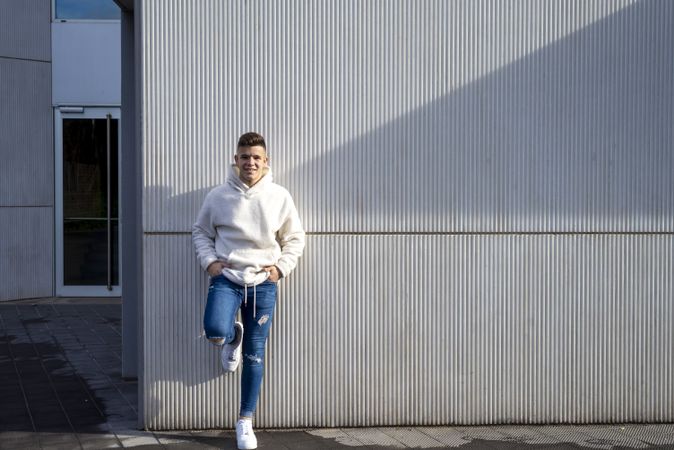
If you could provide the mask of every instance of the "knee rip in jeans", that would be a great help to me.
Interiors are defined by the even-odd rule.
[[[210,340],[208,341],[215,345],[220,346],[222,346],[223,345],[225,340],[224,338],[212,337],[207,339]]]
[[[259,327],[260,326],[261,326],[267,322],[268,322],[269,318],[269,315],[265,314],[257,321]]]
[[[256,364],[260,364],[262,363],[262,359],[255,354],[256,355],[252,355],[246,354],[245,356],[251,363]]]

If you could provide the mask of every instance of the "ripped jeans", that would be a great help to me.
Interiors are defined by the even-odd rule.
[[[252,417],[255,411],[263,377],[264,365],[265,346],[271,325],[276,301],[277,286],[274,282],[266,281],[256,286],[247,288],[247,300],[244,300],[246,295],[245,288],[228,280],[224,275],[219,275],[210,279],[207,303],[204,314],[204,328],[207,338],[224,338],[224,342],[229,343],[233,341],[235,337],[234,325],[239,307],[241,311],[242,321],[244,327],[242,352],[241,399],[240,416]],[[255,289],[256,309],[254,318],[253,289]]]

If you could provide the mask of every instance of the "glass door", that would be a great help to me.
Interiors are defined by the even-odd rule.
[[[55,111],[56,169],[56,260],[57,296],[121,296],[120,263],[120,190],[119,181],[120,116],[118,108],[60,107]]]

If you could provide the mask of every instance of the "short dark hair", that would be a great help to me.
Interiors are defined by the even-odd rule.
[[[240,136],[237,147],[245,147],[262,146],[266,151],[266,146],[265,141],[263,136],[258,133],[254,132],[247,132]]]

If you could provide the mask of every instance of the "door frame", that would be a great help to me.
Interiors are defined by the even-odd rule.
[[[56,106],[54,111],[55,185],[55,214],[54,218],[55,228],[55,284],[56,296],[65,297],[120,297],[122,293],[122,287],[123,283],[121,266],[122,256],[122,238],[123,228],[122,224],[121,169],[121,145],[122,139],[121,108],[117,106]],[[112,290],[108,290],[107,286],[64,286],[64,277],[63,198],[63,119],[85,119],[89,118],[104,119],[108,113],[112,119],[118,120],[118,147],[117,151],[119,180],[118,185],[118,246],[119,244],[117,265],[118,263],[119,285],[113,285]]]

